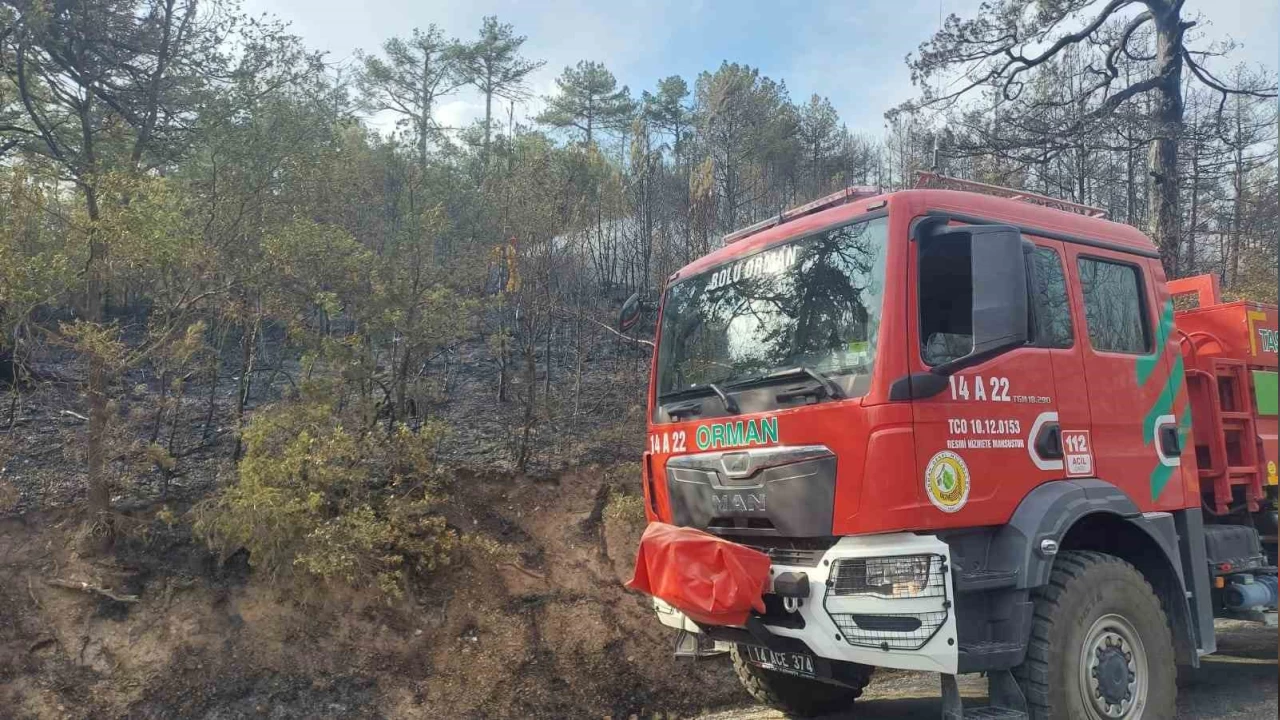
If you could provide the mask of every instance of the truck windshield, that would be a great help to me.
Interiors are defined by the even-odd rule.
[[[836,228],[771,247],[678,282],[668,289],[664,305],[658,363],[658,398],[714,383],[721,387],[766,377],[792,368],[808,368],[833,379],[849,397],[865,394],[874,360],[884,284],[887,218],[878,218]]]

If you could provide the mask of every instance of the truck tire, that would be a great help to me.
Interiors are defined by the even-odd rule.
[[[1151,586],[1135,567],[1116,557],[1096,552],[1070,551],[1057,555],[1048,584],[1034,591],[1034,618],[1025,662],[1013,671],[1027,701],[1031,720],[1163,720],[1175,717],[1176,669],[1173,641],[1165,610]]]
[[[836,685],[772,671],[750,664],[735,645],[731,650],[731,657],[736,674],[749,694],[759,702],[795,717],[813,717],[850,708],[852,704],[862,693],[874,671],[873,666],[853,665],[853,686]]]

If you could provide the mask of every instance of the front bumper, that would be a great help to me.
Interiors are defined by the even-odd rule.
[[[848,558],[887,558],[916,555],[942,556],[944,568],[950,565],[948,546],[933,536],[895,533],[843,538],[825,552],[815,567],[772,565],[771,578],[790,571],[806,573],[809,579],[809,595],[795,612],[803,619],[803,627],[785,627],[771,623],[767,617],[754,629],[759,636],[761,626],[770,635],[802,642],[809,652],[821,658],[881,667],[955,674],[959,665],[953,588],[949,571],[941,573],[945,592],[930,597],[908,598],[889,598],[867,595],[835,595],[827,582],[837,560]],[[882,647],[866,647],[864,636],[856,646],[832,617],[839,618],[847,630],[849,615],[894,617],[908,615],[929,615],[935,619],[936,628],[917,649],[902,649],[892,646],[915,645],[895,641],[914,633],[879,629],[876,637],[887,639]],[[660,621],[667,626],[692,632],[703,632],[702,628],[660,599],[654,598],[654,606]]]

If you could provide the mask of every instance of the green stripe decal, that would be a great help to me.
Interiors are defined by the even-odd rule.
[[[1157,463],[1150,476],[1151,498],[1154,502],[1159,496],[1171,478],[1174,468],[1161,463]],[[1188,408],[1184,410],[1178,426],[1179,446],[1184,445],[1191,427],[1191,416]]]
[[[1274,416],[1278,415],[1278,391],[1277,372],[1256,370],[1252,372],[1255,395],[1256,408],[1259,415]]]
[[[1163,389],[1144,419],[1143,424],[1143,432],[1144,444],[1149,445],[1153,442],[1155,435],[1155,427],[1157,419],[1162,416],[1171,414],[1183,377],[1183,360],[1180,354],[1176,359]]]
[[[1172,415],[1176,400],[1181,391],[1184,380],[1184,368],[1183,359],[1180,352],[1176,352],[1172,366],[1163,387],[1144,417],[1142,429],[1144,445],[1151,446],[1156,440],[1156,424],[1159,418]],[[1171,298],[1163,305],[1152,353],[1138,358],[1135,364],[1135,374],[1138,387],[1143,387],[1151,380],[1160,366],[1174,327],[1174,306]],[[1168,466],[1158,459],[1150,475],[1151,499],[1156,500],[1173,475],[1174,466]],[[1180,443],[1184,442],[1192,424],[1189,408],[1184,408],[1182,415],[1178,420],[1178,431]]]
[[[1144,386],[1158,366],[1173,328],[1174,324],[1174,308],[1172,300],[1166,302],[1161,315],[1154,346],[1153,352],[1149,355],[1138,358],[1136,365],[1137,383]]]

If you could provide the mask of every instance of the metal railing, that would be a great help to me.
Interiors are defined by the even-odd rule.
[[[976,181],[959,179],[928,171],[918,172],[916,189],[942,189],[972,192],[1031,203],[1093,218],[1106,218],[1108,212],[1104,209],[1064,200],[1023,190],[1004,187]]]

